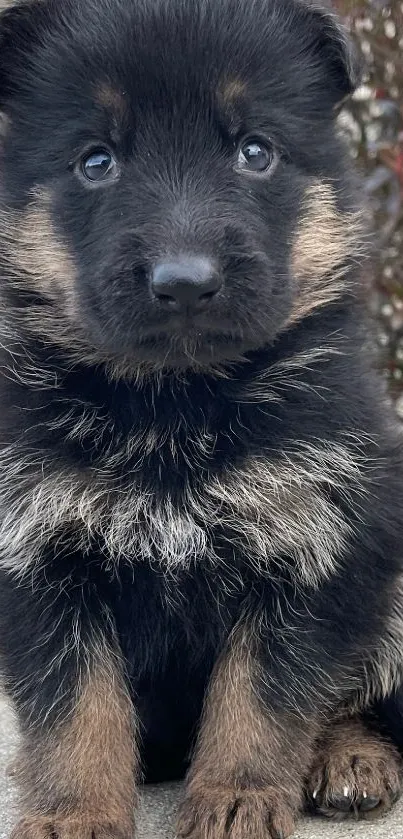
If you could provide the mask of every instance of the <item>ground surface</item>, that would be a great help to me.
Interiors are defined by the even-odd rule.
[[[332,824],[320,819],[307,819],[300,823],[295,839],[403,839],[403,803],[401,802],[388,817],[374,823],[357,823]],[[144,791],[142,807],[139,822],[137,839],[173,839],[174,835],[173,826],[176,807],[181,793],[181,787],[177,785],[166,785],[168,786],[149,787]],[[5,703],[0,698],[0,839],[8,839],[10,829],[15,821],[15,811],[16,799],[12,784],[6,773],[6,767],[16,742],[16,737],[13,719]]]

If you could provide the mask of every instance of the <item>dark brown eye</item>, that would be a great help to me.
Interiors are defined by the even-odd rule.
[[[81,169],[84,177],[90,181],[96,182],[104,180],[109,180],[116,176],[117,164],[114,158],[110,152],[104,149],[98,149],[93,151],[92,151],[83,158],[81,164]]]
[[[246,173],[264,173],[269,169],[274,161],[274,148],[268,143],[264,143],[256,139],[248,139],[242,143],[239,149],[237,164],[237,169]]]

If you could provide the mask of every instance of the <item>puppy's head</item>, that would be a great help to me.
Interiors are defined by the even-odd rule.
[[[344,34],[330,14],[302,0],[185,0],[26,0],[9,6],[0,18],[1,186],[0,235],[2,242],[4,287],[15,312],[42,338],[88,358],[119,364],[126,370],[145,363],[158,367],[215,366],[270,343],[286,325],[341,293],[341,270],[350,252],[348,207],[343,190],[341,152],[334,128],[336,107],[355,85],[355,68]]]

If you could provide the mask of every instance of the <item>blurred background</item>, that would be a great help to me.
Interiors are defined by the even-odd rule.
[[[378,0],[333,0],[333,4],[342,16],[364,57],[365,74],[362,85],[340,115],[341,126],[348,134],[353,154],[364,175],[364,184],[372,217],[375,240],[375,259],[367,269],[371,271],[371,291],[369,304],[376,321],[382,367],[388,380],[398,415],[403,421],[403,0],[393,0],[389,3]]]

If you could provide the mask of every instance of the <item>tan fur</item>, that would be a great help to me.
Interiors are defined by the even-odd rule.
[[[128,105],[123,92],[115,87],[109,82],[102,82],[95,92],[95,101],[102,107],[109,111],[113,116],[117,122],[123,122],[128,112]]]
[[[40,305],[32,304],[28,307],[12,310],[9,305],[2,326],[2,334],[8,346],[21,345],[21,332],[61,348],[72,362],[92,366],[104,363],[110,370],[111,378],[134,376],[132,360],[121,358],[115,360],[105,357],[88,342],[88,337],[80,322],[79,309],[76,293],[76,267],[68,246],[55,231],[50,211],[52,196],[48,190],[38,188],[32,190],[30,203],[23,214],[16,214],[8,210],[2,210],[0,218],[0,241],[7,283],[23,290],[28,289],[40,293],[43,299]],[[41,387],[41,371],[34,372],[34,365],[30,364],[28,359],[19,359],[18,369],[10,368],[9,375],[32,384],[34,374],[38,386]]]
[[[354,814],[367,819],[377,817],[389,809],[400,791],[402,776],[402,765],[398,750],[378,734],[368,729],[358,716],[337,721],[327,731],[318,746],[308,785],[308,795],[322,814],[332,818],[343,818]],[[351,801],[351,810],[343,811],[337,806],[339,802],[346,803]]]
[[[133,560],[138,556],[154,558],[165,568],[186,567],[195,561],[220,562],[214,552],[214,528],[226,527],[232,547],[238,548],[260,572],[270,574],[282,554],[290,558],[290,571],[306,585],[315,586],[332,574],[341,560],[351,525],[329,495],[328,486],[340,491],[356,506],[365,495],[365,473],[371,465],[354,442],[346,439],[334,444],[305,445],[292,443],[272,462],[257,458],[223,472],[187,494],[179,508],[168,498],[157,504],[154,497],[136,481],[135,472],[131,486],[122,493],[119,482],[130,457],[138,455],[139,466],[143,464],[144,446],[156,446],[156,441],[140,434],[127,441],[124,447],[99,461],[97,467],[80,472],[61,468],[47,459],[12,446],[0,455],[0,467],[3,477],[0,487],[0,500],[4,513],[0,529],[0,565],[18,575],[34,565],[45,545],[57,538],[85,553],[94,538],[102,540],[104,555],[116,566],[121,559]],[[98,418],[89,412],[76,426],[75,435],[84,435],[86,423],[94,430]],[[213,445],[213,441],[202,439],[203,446]]]
[[[179,817],[179,835],[195,837],[202,839],[221,837],[226,826],[230,839],[244,839],[246,835],[259,839],[280,835],[290,836],[294,829],[294,818],[302,804],[302,776],[311,758],[309,741],[313,731],[308,721],[302,734],[297,718],[265,712],[256,691],[265,677],[254,659],[252,649],[252,634],[238,630],[232,638],[213,675],[195,755],[190,771],[185,799]],[[209,826],[214,826],[213,832],[209,833]]]
[[[327,486],[343,490],[354,473],[361,491],[365,493],[365,459],[344,444],[310,446],[291,443],[275,460],[252,459],[239,469],[232,469],[221,479],[213,480],[206,488],[207,495],[220,505],[223,517],[228,527],[233,530],[233,542],[240,545],[250,557],[250,562],[263,571],[282,554],[292,558],[292,567],[298,579],[314,587],[334,573],[343,554],[343,548],[350,531],[350,524],[335,504],[328,497]]]
[[[105,648],[91,652],[87,671],[78,689],[76,706],[68,718],[56,723],[51,730],[42,736],[37,732],[25,735],[17,770],[17,778],[21,786],[25,824],[36,823],[39,816],[57,833],[59,823],[65,831],[64,823],[77,822],[78,826],[88,825],[96,832],[96,826],[111,827],[111,835],[132,838],[135,797],[135,782],[139,772],[136,738],[137,734],[131,701],[124,684],[120,662]],[[21,835],[17,826],[15,837]]]
[[[300,217],[293,243],[291,270],[296,283],[294,302],[287,326],[299,321],[316,309],[335,301],[348,290],[350,283],[348,271],[343,265],[347,260],[359,256],[362,252],[362,218],[360,213],[341,213],[337,207],[335,194],[331,184],[318,181],[307,189],[304,199]]]
[[[218,98],[220,103],[225,107],[234,107],[238,102],[244,98],[247,91],[247,84],[238,78],[226,78],[220,85],[218,91]]]
[[[3,213],[1,221],[4,254],[9,270],[9,281],[41,293],[47,301],[66,313],[75,313],[74,294],[76,272],[73,260],[67,246],[56,233],[51,217],[50,210],[51,195],[47,190],[37,189],[32,192],[31,200],[24,213],[17,217]],[[52,327],[54,332],[56,317],[54,313]]]
[[[133,839],[132,833],[124,832],[114,823],[105,823],[96,816],[88,817],[69,817],[53,819],[34,816],[22,819],[11,834],[11,839]]]

